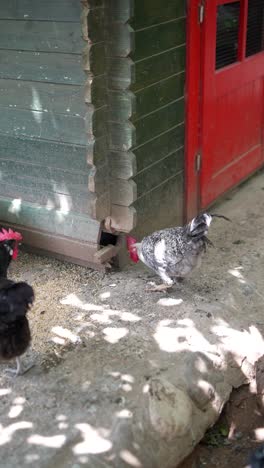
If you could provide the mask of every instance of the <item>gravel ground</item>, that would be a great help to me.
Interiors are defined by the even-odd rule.
[[[33,338],[32,346],[24,360],[34,361],[37,365],[24,376],[14,379],[0,374],[0,436],[1,454],[0,467],[21,468],[32,466],[36,468],[77,468],[84,466],[94,468],[94,460],[79,448],[81,441],[85,439],[84,428],[88,421],[94,426],[102,427],[100,434],[108,453],[107,436],[111,431],[111,424],[97,420],[96,409],[102,405],[116,405],[120,409],[126,396],[134,390],[132,375],[142,365],[144,357],[148,354],[148,366],[145,371],[146,377],[157,368],[157,358],[161,359],[157,373],[166,372],[167,367],[173,368],[180,355],[166,348],[167,343],[159,343],[160,350],[157,345],[163,329],[170,326],[174,334],[177,327],[188,328],[187,323],[194,322],[199,338],[208,326],[229,322],[230,329],[249,332],[252,326],[257,327],[259,335],[264,335],[263,304],[264,219],[263,214],[264,188],[264,174],[260,173],[235,191],[212,211],[224,214],[232,219],[232,224],[219,219],[213,223],[209,236],[216,248],[209,248],[201,269],[185,282],[168,293],[145,293],[147,281],[153,280],[153,275],[141,265],[130,265],[123,271],[115,271],[105,274],[48,258],[21,252],[17,261],[12,263],[10,270],[10,278],[27,281],[35,288],[36,302],[29,315]],[[120,449],[119,454],[123,461],[114,462],[115,453],[111,453],[100,466],[120,468],[140,465],[136,458],[129,457],[125,450]],[[211,331],[209,342],[213,345],[219,338]],[[113,381],[110,386],[105,379],[110,374]]]

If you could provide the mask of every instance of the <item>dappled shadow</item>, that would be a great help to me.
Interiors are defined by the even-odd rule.
[[[38,360],[36,368],[23,377],[14,380],[1,376],[0,405],[3,464],[24,468],[31,463],[35,466],[63,468],[67,466],[115,467],[172,468],[184,457],[203,436],[205,431],[216,420],[233,389],[254,379],[256,362],[264,353],[263,288],[262,264],[263,220],[256,224],[252,243],[251,226],[235,220],[232,233],[221,227],[212,240],[219,247],[209,251],[201,270],[169,293],[145,293],[147,278],[145,271],[137,267],[103,277],[89,271],[32,256],[22,256],[13,271],[16,277],[30,277],[39,294],[35,308],[30,312],[30,322],[34,333],[33,352],[45,359],[50,350],[60,356],[59,365],[50,367],[50,372],[43,372],[43,359]],[[234,244],[240,235],[246,244]],[[69,346],[73,351],[65,354]]]

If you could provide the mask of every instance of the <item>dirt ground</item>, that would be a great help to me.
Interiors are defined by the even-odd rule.
[[[227,303],[237,297],[243,300],[244,321],[242,326],[235,305],[228,308],[236,329],[256,327],[260,336],[264,336],[263,301],[264,220],[263,213],[264,189],[264,174],[260,173],[231,194],[212,211],[224,214],[232,219],[232,224],[218,219],[212,225],[209,237],[216,247],[209,249],[201,269],[180,286],[167,293],[145,293],[147,282],[156,278],[141,265],[130,265],[123,271],[114,270],[105,274],[44,257],[21,252],[17,261],[12,263],[9,274],[13,279],[27,281],[35,288],[36,302],[29,316],[33,339],[31,348],[25,357],[26,362],[34,361],[35,365],[25,376],[12,379],[1,372],[0,381],[0,438],[1,452],[0,467],[22,468],[29,466],[51,468],[78,468],[82,466],[93,467],[93,460],[87,451],[77,450],[85,438],[85,428],[88,416],[92,424],[103,428],[100,434],[106,444],[109,427],[96,420],[96,407],[100,398],[122,409],[127,394],[133,390],[133,378],[125,371],[130,366],[128,350],[133,353],[134,367],[144,358],[145,348],[153,346],[153,360],[149,359],[149,366],[146,370],[146,376],[155,369],[156,337],[161,324],[192,319],[201,329],[211,320],[228,321],[228,315],[220,317],[217,302]],[[190,459],[185,461],[181,468],[199,468],[206,465],[210,468],[244,467],[249,451],[257,445],[254,429],[264,427],[251,387],[245,386],[232,392],[231,403],[227,405],[217,426],[195,450]],[[101,465],[107,467],[140,466],[134,458],[131,463],[120,448],[119,456],[122,461],[110,466],[110,457]],[[111,375],[111,389],[103,380],[104,375]],[[164,370],[168,353],[163,353]],[[107,396],[111,390],[115,394],[115,398]],[[95,380],[91,384],[91,374]],[[139,346],[138,335],[141,339]]]
[[[219,419],[215,426],[207,432],[204,438],[189,457],[178,467],[181,468],[200,468],[204,467],[213,468],[230,468],[232,467],[243,468],[247,466],[249,459],[249,454],[255,450],[262,443],[256,437],[255,431],[263,427],[263,415],[260,410],[257,395],[252,390],[249,385],[244,385],[238,389],[234,390]]]

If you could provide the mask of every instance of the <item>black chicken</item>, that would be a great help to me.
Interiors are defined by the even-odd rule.
[[[188,224],[182,227],[178,227],[163,229],[143,238],[142,242],[137,244],[134,238],[128,238],[128,247],[131,259],[135,262],[141,261],[161,277],[163,284],[154,286],[150,291],[160,291],[169,288],[179,280],[187,276],[196,268],[201,264],[201,260],[206,248],[207,244],[212,245],[212,242],[206,237],[213,217],[219,217],[231,221],[224,216],[204,213],[196,217]]]
[[[6,371],[13,373],[17,376],[23,374],[32,367],[32,365],[26,368],[22,364],[20,357],[26,351],[30,344],[31,336],[28,320],[26,316],[27,313],[34,301],[34,292],[31,286],[24,282],[18,282],[16,283],[5,278],[1,278],[0,281],[0,360],[4,361],[16,358],[17,365],[17,369],[6,369]]]
[[[12,259],[16,259],[18,254],[18,245],[22,238],[21,234],[10,229],[7,230],[3,228],[0,232],[0,278],[7,278],[7,271],[9,266]]]

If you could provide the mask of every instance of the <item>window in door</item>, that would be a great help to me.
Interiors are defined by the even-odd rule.
[[[251,56],[264,50],[264,0],[248,0],[248,9],[247,32],[246,57]]]
[[[216,48],[216,68],[217,70],[228,65],[235,63],[238,59],[239,28],[240,10],[240,1],[217,6],[217,25]]]

